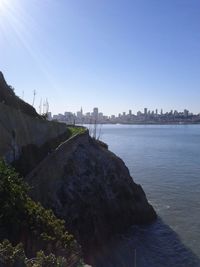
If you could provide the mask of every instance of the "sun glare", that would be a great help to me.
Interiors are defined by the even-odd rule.
[[[0,9],[3,9],[7,2],[6,0],[0,0]]]
[[[11,4],[10,0],[0,0],[0,15],[6,13],[7,9],[11,8],[10,7],[10,3]]]

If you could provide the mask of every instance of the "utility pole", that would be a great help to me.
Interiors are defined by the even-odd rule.
[[[42,113],[42,99],[40,99],[39,112],[40,116]]]
[[[46,102],[44,100],[43,105],[43,114],[47,113],[46,112]]]
[[[32,105],[34,108],[35,98],[36,94],[36,90],[34,90],[33,93],[33,100]]]
[[[47,98],[46,101],[46,115],[49,111],[49,103]]]

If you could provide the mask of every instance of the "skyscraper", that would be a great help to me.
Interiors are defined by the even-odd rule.
[[[98,108],[96,106],[93,110],[93,118],[96,120],[98,117]]]

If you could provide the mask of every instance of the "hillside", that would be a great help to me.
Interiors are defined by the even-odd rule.
[[[94,253],[103,246],[114,236],[119,233],[123,233],[129,229],[129,227],[135,224],[143,224],[152,223],[156,218],[156,214],[153,208],[149,203],[141,186],[135,183],[123,161],[110,151],[106,145],[90,137],[88,130],[75,127],[69,128],[64,124],[46,121],[37,115],[29,114],[28,110],[34,110],[27,104],[30,108],[26,109],[15,103],[20,103],[19,98],[12,94],[9,87],[6,95],[5,80],[0,76],[1,81],[0,84],[0,91],[3,96],[0,106],[0,157],[4,158],[8,164],[12,164],[28,183],[31,187],[30,195],[32,203],[36,203],[40,202],[45,209],[51,209],[59,219],[63,219],[66,229],[73,234],[76,240],[81,244],[85,259],[92,263],[91,258]],[[14,99],[8,101],[10,97]],[[22,210],[26,207],[22,206]]]
[[[21,174],[25,175],[39,163],[51,150],[56,148],[59,144],[69,138],[71,134],[65,124],[47,121],[37,114],[34,108],[20,99],[20,98],[16,96],[11,88],[6,83],[2,73],[0,73],[0,138],[1,142],[0,147],[0,157],[3,157],[8,162],[12,163]]]
[[[6,83],[4,76],[2,72],[0,72],[0,103],[2,103],[16,109],[16,110],[20,111],[29,116],[36,118],[40,118],[39,114],[37,113],[35,109],[31,106],[15,95],[14,90],[13,88]]]
[[[0,213],[0,266],[4,267],[12,265],[22,267],[38,266],[37,264],[42,264],[40,266],[59,267],[61,262],[63,267],[76,266],[81,262],[81,252],[80,248],[72,235],[67,232],[64,221],[57,219],[52,211],[44,209],[41,204],[34,202],[28,195],[29,187],[15,171],[15,170],[7,165],[2,161],[0,161],[0,201],[1,199]]]

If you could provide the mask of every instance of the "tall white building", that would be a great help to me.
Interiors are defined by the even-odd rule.
[[[98,119],[98,108],[96,106],[93,110],[93,117],[94,119]]]

